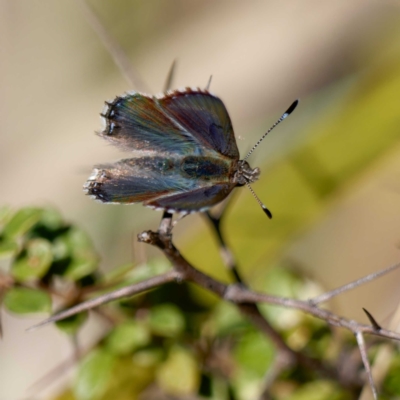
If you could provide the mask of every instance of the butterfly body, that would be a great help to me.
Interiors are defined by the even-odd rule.
[[[182,212],[187,213],[206,210],[226,198],[235,186],[240,186],[255,181],[259,174],[259,168],[252,169],[247,162],[240,159],[229,115],[222,101],[217,97],[204,90],[187,88],[181,91],[174,91],[158,96],[149,96],[134,92],[107,103],[102,115],[105,126],[100,135],[113,144],[125,150],[134,152],[135,157],[110,164],[96,166],[91,176],[84,186],[86,193],[105,203],[131,204],[141,202],[147,206],[172,212]]]

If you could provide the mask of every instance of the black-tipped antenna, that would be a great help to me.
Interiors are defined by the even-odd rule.
[[[247,186],[253,195],[254,197],[261,207],[266,215],[271,219],[272,219],[272,214],[268,208],[264,205],[255,193],[253,189],[252,188],[249,183],[246,183]]]
[[[206,91],[208,91],[210,87],[212,79],[213,76],[211,74],[207,84],[205,88]]]
[[[258,146],[267,135],[279,124],[293,112],[297,106],[299,102],[297,98],[286,111],[271,127],[258,141],[244,158],[243,160],[246,160]]]
[[[176,59],[175,59],[172,64],[168,73],[166,81],[164,87],[164,92],[166,92],[171,89],[174,78],[176,67]]]

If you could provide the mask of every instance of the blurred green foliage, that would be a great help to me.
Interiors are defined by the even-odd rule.
[[[274,367],[276,351],[272,342],[247,321],[233,304],[220,301],[207,306],[198,297],[192,285],[171,283],[133,298],[114,301],[112,307],[105,305],[108,313],[115,316],[113,327],[80,361],[72,387],[56,398],[60,400],[119,399],[154,398],[164,396],[168,398],[193,396],[212,399],[239,399],[258,398],[263,389],[265,379]],[[64,221],[54,209],[27,208],[15,211],[2,212],[0,246],[13,238],[18,249],[8,254],[8,265],[1,275],[9,277],[7,286],[2,286],[4,309],[19,315],[51,311],[51,294],[64,297],[64,308],[85,299],[85,290],[90,289],[89,293],[103,293],[105,283],[108,291],[156,275],[168,269],[168,264],[161,259],[153,261],[147,265],[123,266],[106,275],[99,272],[99,258],[86,234],[77,227]],[[261,311],[292,348],[315,358],[335,363],[351,349],[356,349],[355,341],[347,335],[334,335],[324,323],[292,310],[262,305]],[[298,367],[291,367],[278,374],[269,391],[273,399],[352,399],[352,392],[339,387],[337,382],[320,380],[317,371],[305,371]],[[282,265],[277,265],[267,272],[261,285],[263,290],[282,296],[298,297],[311,296],[320,290],[317,284]],[[69,335],[75,334],[87,319],[87,313],[82,313],[56,323],[57,327]],[[384,392],[397,392],[400,364],[395,357],[385,382]],[[84,268],[75,260],[91,260],[91,268]],[[60,280],[67,283],[69,296],[63,292]],[[33,243],[39,247],[32,251]]]

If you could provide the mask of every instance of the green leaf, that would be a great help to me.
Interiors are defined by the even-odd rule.
[[[19,210],[4,227],[4,236],[11,238],[19,237],[23,235],[33,227],[40,219],[43,211],[39,208],[27,207]]]
[[[125,355],[130,353],[137,349],[146,345],[149,343],[151,338],[150,333],[144,325],[139,323],[135,321],[129,321],[121,324],[116,327],[111,333],[107,339],[106,343],[106,347],[113,353],[120,355]]]
[[[55,323],[57,327],[58,328],[65,333],[69,335],[75,334],[76,332],[83,324],[87,319],[88,315],[89,314],[85,311],[71,316],[59,321]]]
[[[244,334],[234,350],[234,356],[240,368],[245,369],[257,376],[261,378],[263,377],[270,366],[274,358],[275,352],[274,346],[268,338],[260,332],[253,331]]]
[[[66,235],[66,239],[69,250],[72,257],[72,261],[66,270],[64,276],[69,279],[74,280],[78,280],[88,275],[96,270],[98,266],[99,257],[93,246],[92,242],[88,235],[83,231],[77,228],[72,228]]]
[[[341,400],[349,398],[343,390],[337,386],[334,382],[321,380],[316,380],[313,382],[305,383],[298,388],[292,395],[285,397],[286,400]]]
[[[52,248],[51,243],[44,239],[38,238],[37,239],[33,239],[28,242],[26,248],[26,255],[16,260],[11,267],[11,273],[13,277],[19,281],[24,282],[28,280],[44,276],[51,264],[53,259],[52,252]]]
[[[235,334],[240,333],[244,329],[249,327],[249,323],[243,316],[235,305],[227,302],[221,302],[217,304],[212,313],[210,321],[211,328],[214,335],[222,336]]]
[[[65,235],[60,236],[62,237],[58,237],[53,241],[52,246],[53,257],[54,261],[58,261],[66,258],[69,257],[69,245]]]
[[[115,359],[113,355],[104,349],[97,349],[89,354],[89,356],[85,358],[79,368],[77,376],[74,386],[74,393],[77,399],[78,400],[94,400],[100,397],[105,391],[112,375],[112,370],[114,365]]]
[[[69,265],[64,275],[67,278],[75,281],[80,279],[88,275],[96,270],[98,263],[99,259],[98,259],[97,255],[88,253],[84,256],[77,258],[73,259]]]
[[[53,208],[47,208],[43,210],[40,220],[41,224],[43,225],[47,228],[51,230],[55,230],[60,228],[60,227],[64,226],[64,222],[62,216],[59,211],[58,211]]]
[[[183,396],[192,394],[197,392],[200,381],[200,374],[198,369],[197,362],[191,353],[184,349],[179,347],[173,347],[171,350],[167,360],[160,367],[157,373],[157,382],[164,391],[168,393]]]
[[[165,304],[156,306],[151,309],[150,320],[149,320],[151,329],[157,334],[164,336],[170,337],[174,337],[180,334],[185,328],[185,321],[182,313],[179,308],[172,304]]]
[[[128,285],[148,279],[154,276],[159,275],[167,271],[170,267],[170,263],[165,259],[156,258],[148,261],[144,264],[138,265],[133,267],[132,264],[125,265],[117,269],[114,269],[106,274],[103,281],[107,282],[111,281],[116,278],[121,276],[125,276],[125,278],[122,286]]]
[[[0,240],[0,259],[5,258],[7,258],[15,256],[18,250],[18,245],[15,241],[6,239],[7,240]]]
[[[160,348],[146,348],[148,349],[140,350],[136,351],[132,357],[132,362],[141,368],[145,368],[152,367],[158,364],[162,361],[164,357],[164,351]]]
[[[21,314],[36,313],[41,312],[50,312],[51,308],[51,299],[48,293],[40,290],[33,289],[27,288],[16,287],[7,291],[4,300],[4,304],[6,308],[10,311],[14,313]]]

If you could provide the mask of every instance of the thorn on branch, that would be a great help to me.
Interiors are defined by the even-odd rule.
[[[364,308],[362,308],[365,313],[367,316],[371,324],[375,330],[382,330],[382,328],[377,322],[374,317],[373,317],[369,311]]]

